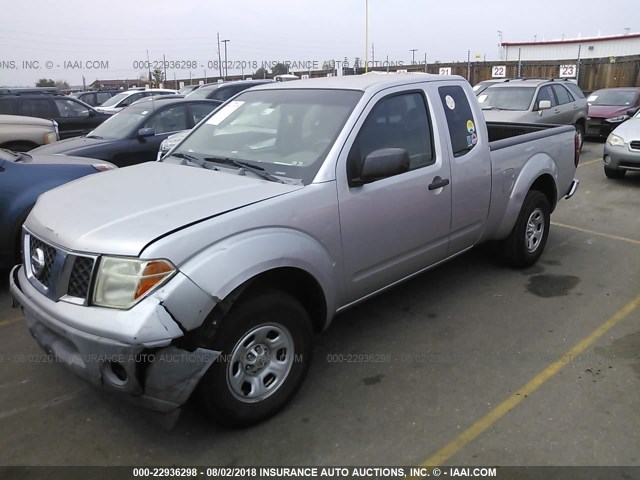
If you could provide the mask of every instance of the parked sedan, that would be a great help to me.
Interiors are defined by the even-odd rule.
[[[209,100],[195,100],[167,98],[160,98],[153,101],[145,101],[132,106],[113,116],[85,137],[63,141],[40,147],[31,152],[41,154],[61,154],[101,159],[122,167],[155,160],[161,142],[171,134],[180,131],[190,129],[218,106],[222,102]]]
[[[19,263],[21,226],[40,194],[68,182],[90,174],[115,168],[115,166],[106,162],[92,159],[63,156],[41,155],[18,153],[0,149],[0,268],[5,268]]]
[[[119,93],[109,99],[95,109],[100,112],[112,115],[121,111],[126,107],[143,98],[154,95],[162,95],[177,94],[177,90],[161,89],[147,89],[145,90],[130,90]]]
[[[589,105],[586,135],[594,137],[607,137],[616,127],[629,118],[640,108],[640,88],[636,87],[623,87],[621,88],[611,88],[594,91],[587,99]],[[628,110],[632,110],[630,116]]]
[[[640,110],[634,116],[617,127],[613,131],[608,137],[605,144],[603,156],[604,164],[604,173],[609,178],[618,179],[623,177],[627,171],[640,171]]]

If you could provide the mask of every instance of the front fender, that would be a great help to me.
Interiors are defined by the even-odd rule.
[[[318,241],[307,234],[298,230],[283,228],[270,227],[246,231],[226,238],[208,247],[183,264],[179,269],[203,290],[212,295],[217,302],[221,301],[238,287],[259,274],[278,268],[287,267],[300,269],[313,277],[323,290],[329,318],[335,312],[339,287],[339,277],[336,263],[326,248]]]
[[[502,216],[502,219],[496,231],[494,238],[499,239],[507,237],[512,230],[522,207],[525,198],[527,194],[536,180],[544,175],[550,175],[557,191],[558,173],[556,164],[552,157],[545,153],[537,153],[528,160],[520,171],[514,182]]]

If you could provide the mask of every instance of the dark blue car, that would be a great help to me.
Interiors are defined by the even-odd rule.
[[[39,195],[60,185],[87,175],[115,168],[115,166],[102,160],[56,155],[33,155],[0,149],[0,268],[5,268],[19,263],[21,226],[35,203]],[[62,216],[70,212],[61,212]]]

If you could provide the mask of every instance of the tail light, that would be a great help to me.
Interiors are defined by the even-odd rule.
[[[574,163],[576,167],[577,167],[579,163],[580,147],[580,136],[576,130],[576,132],[574,138],[574,147],[575,151],[574,156]]]

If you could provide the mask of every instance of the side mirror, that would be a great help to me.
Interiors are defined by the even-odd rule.
[[[96,115],[96,111],[94,110],[89,110],[88,112],[88,116],[91,117],[95,117]]]
[[[538,104],[538,110],[543,111],[541,110],[546,110],[551,108],[551,101],[549,100],[540,100]]]
[[[147,137],[154,136],[156,133],[154,128],[142,128],[138,130],[138,137],[142,138]]]
[[[370,153],[363,161],[360,178],[355,180],[354,184],[362,184],[385,178],[409,171],[410,167],[410,161],[408,153],[405,149],[397,148],[383,148]]]
[[[626,113],[629,117],[633,117],[640,109],[640,107],[635,107],[627,110]]]

